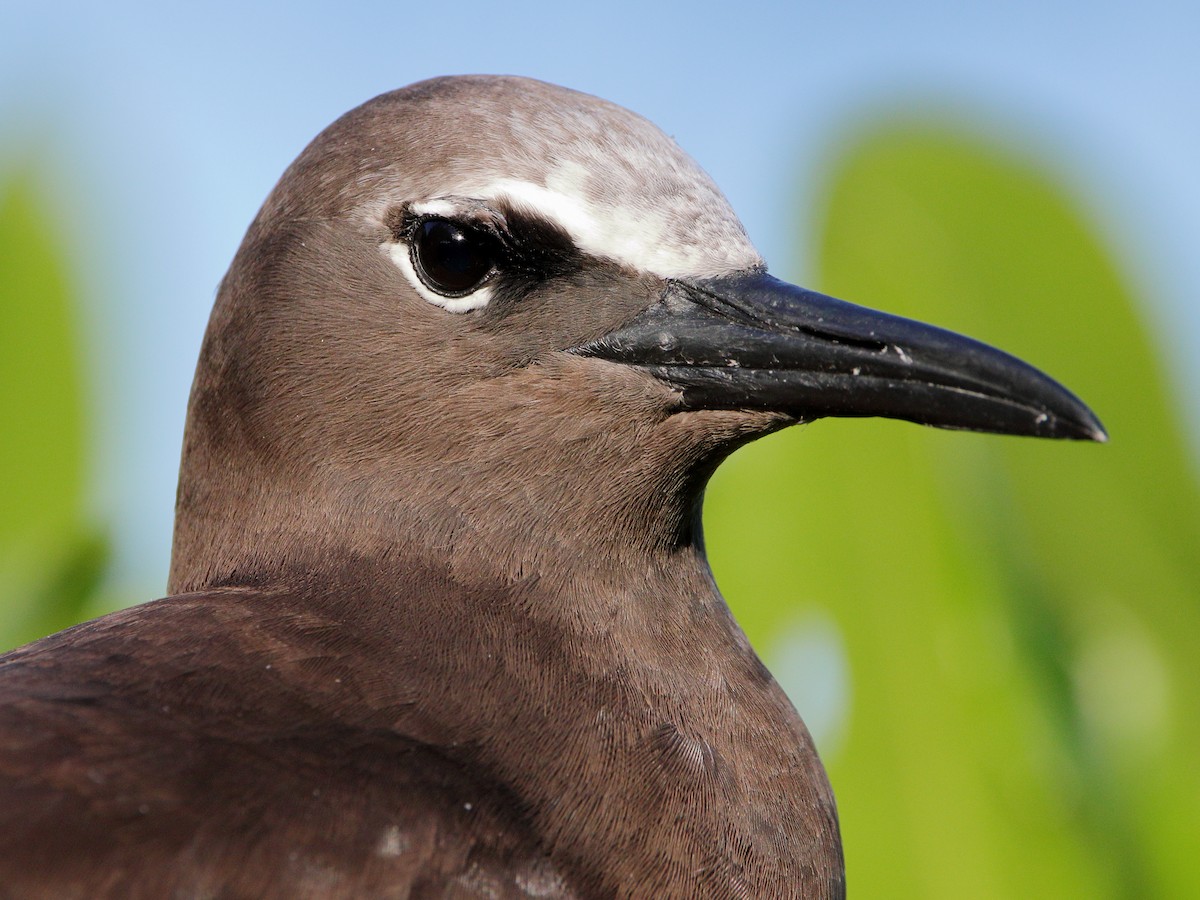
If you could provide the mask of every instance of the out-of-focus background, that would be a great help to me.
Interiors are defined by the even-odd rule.
[[[0,649],[164,590],[179,445],[189,381],[214,290],[258,204],[302,145],[340,113],[377,93],[444,72],[515,72],[565,84],[624,104],[660,124],[716,178],[777,274],[856,301],[933,321],[1002,346],[1056,375],[1094,406],[1113,434],[1105,447],[940,432],[896,422],[826,421],[788,431],[740,451],[717,475],[707,495],[706,526],[715,574],[744,626],[813,729],[839,796],[851,889],[860,897],[1200,897],[1200,507],[1196,476],[1200,430],[1200,165],[1200,14],[1187,4],[878,2],[553,5],[476,3],[35,3],[10,0],[0,10]]]

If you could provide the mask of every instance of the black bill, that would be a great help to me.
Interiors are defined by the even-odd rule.
[[[689,282],[673,281],[661,301],[624,327],[574,352],[637,366],[681,390],[685,409],[755,409],[779,411],[804,420],[827,416],[882,416],[942,427],[1045,437],[1105,441],[1108,435],[1095,415],[1072,393],[1032,366],[980,342],[922,323],[864,308],[783,282],[762,272]]]

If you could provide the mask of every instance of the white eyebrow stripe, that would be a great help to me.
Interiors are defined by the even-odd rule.
[[[409,208],[412,213],[419,216],[424,215],[446,217],[452,217],[460,211],[459,207],[448,199],[436,198],[411,204]]]
[[[488,202],[506,201],[510,204],[529,209],[563,228],[579,249],[591,255],[611,260],[636,270],[666,278],[699,277],[722,274],[761,265],[761,258],[743,234],[737,232],[715,235],[683,233],[683,225],[688,219],[677,210],[661,210],[618,203],[601,205],[590,202],[582,191],[583,181],[564,167],[555,171],[544,186],[517,179],[500,179],[482,186],[475,195]]]

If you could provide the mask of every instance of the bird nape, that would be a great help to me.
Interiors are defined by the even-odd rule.
[[[432,79],[374,99],[337,120],[301,153],[266,200],[222,282],[200,356],[187,416],[168,597],[94,620],[4,655],[0,680],[0,893],[14,897],[579,897],[835,898],[845,894],[835,799],[805,727],[732,618],[711,578],[696,522],[701,492],[714,467],[738,445],[787,425],[824,416],[891,416],[934,426],[1103,441],[1102,426],[1080,401],[1036,369],[973,340],[799,289],[772,278],[720,191],[689,157],[647,120],[602,100],[536,81],[502,76]]]

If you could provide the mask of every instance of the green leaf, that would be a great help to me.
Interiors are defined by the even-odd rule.
[[[85,486],[87,446],[80,315],[69,280],[65,242],[55,234],[37,198],[32,173],[20,173],[0,185],[0,346],[0,416],[6,437],[0,444],[0,481],[4,486],[4,501],[0,506],[0,650],[77,621],[107,557],[107,541],[85,522]]]
[[[9,640],[7,646],[16,646],[77,624],[93,614],[92,609],[101,589],[111,553],[108,534],[101,529],[89,530],[81,527],[78,533],[72,535],[60,546],[53,549],[58,555],[48,560],[25,587],[23,602],[13,603],[4,626],[3,636]]]
[[[1043,174],[988,147],[935,128],[884,127],[849,148],[832,173],[820,249],[820,290],[965,332],[1044,367],[1088,401],[1110,428],[1112,444],[1097,446],[934,431],[900,423],[828,421],[792,430],[741,451],[712,481],[706,508],[706,528],[716,576],[753,640],[769,651],[800,610],[818,606],[837,623],[848,660],[850,705],[844,739],[827,758],[842,814],[850,884],[865,897],[1200,896],[1193,837],[1200,832],[1200,678],[1194,661],[1200,656],[1200,510],[1196,482],[1167,385],[1131,292],[1083,215]]]

